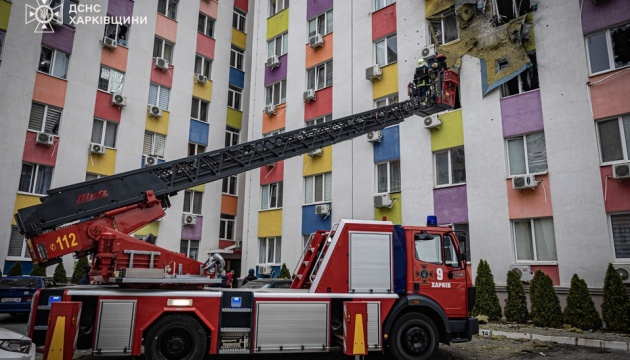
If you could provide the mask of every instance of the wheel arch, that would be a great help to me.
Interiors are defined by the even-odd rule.
[[[142,340],[142,344],[143,346],[148,333],[157,322],[166,317],[172,315],[181,315],[188,316],[197,321],[202,327],[206,333],[209,347],[208,350],[212,353],[216,353],[216,343],[213,338],[213,335],[217,333],[216,327],[205,317],[195,309],[192,309],[188,311],[184,311],[173,309],[165,309],[164,311],[158,314],[144,325],[140,330],[142,334],[141,338]]]
[[[383,334],[388,337],[391,333],[393,325],[397,319],[409,313],[420,313],[426,315],[433,321],[439,332],[440,336],[440,342],[449,345],[451,338],[451,329],[450,324],[445,312],[437,302],[427,297],[420,295],[408,295],[400,298],[388,315],[383,325]]]

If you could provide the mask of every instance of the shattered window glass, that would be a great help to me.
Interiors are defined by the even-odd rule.
[[[630,23],[599,33],[586,37],[590,69],[590,73],[593,74],[609,70],[630,66]]]
[[[610,33],[612,45],[613,53],[613,57],[615,68],[618,68],[630,65],[630,24],[627,24],[614,29],[611,29]]]
[[[439,45],[451,42],[459,39],[458,24],[455,12],[451,10],[437,15],[433,18],[428,20],[429,24],[434,36],[431,37],[431,43]]]
[[[497,19],[497,23],[502,24],[507,22],[515,18],[526,14],[530,9],[530,4],[529,0],[495,0],[495,11]]]
[[[539,88],[537,65],[536,55],[533,51],[532,53],[527,53],[532,65],[526,69],[520,74],[502,85],[502,97],[505,97],[515,95],[537,89]],[[498,64],[499,68],[500,64]]]

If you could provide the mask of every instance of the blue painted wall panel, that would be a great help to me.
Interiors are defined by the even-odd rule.
[[[245,74],[244,72],[232,67],[230,67],[229,82],[229,84],[237,87],[241,89],[245,88],[244,87],[244,78]]]
[[[382,130],[383,137],[380,143],[374,143],[374,162],[377,163],[399,159],[400,157],[400,145],[399,126],[393,126]]]
[[[310,234],[318,230],[326,230],[331,229],[331,220],[332,216],[328,215],[325,219],[324,216],[314,214],[316,205],[311,205],[309,206],[302,206],[302,234]]]
[[[208,145],[209,129],[209,124],[195,120],[190,119],[189,136],[189,140],[190,142],[206,146]]]

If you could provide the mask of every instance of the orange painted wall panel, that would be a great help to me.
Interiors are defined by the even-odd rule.
[[[62,108],[64,107],[67,87],[67,81],[48,75],[38,72],[37,71],[33,93],[33,101],[35,101]]]
[[[155,58],[152,59],[151,82],[152,82],[170,89],[172,86],[174,71],[174,67],[171,65],[169,65],[169,70],[165,71],[161,69],[154,66]]]
[[[306,56],[306,69],[326,61],[332,59],[333,55],[333,33],[324,36],[324,46],[315,49],[311,48],[308,44],[305,46]]]
[[[262,133],[265,134],[277,130],[285,128],[286,112],[286,104],[281,104],[276,107],[276,114],[270,116],[264,113],[263,112],[262,129]]]
[[[173,43],[177,42],[176,41],[177,33],[177,22],[161,14],[158,14],[156,24],[156,36],[160,37]]]
[[[391,5],[372,13],[372,41],[379,39],[396,32],[396,3]]]
[[[218,1],[201,1],[200,4],[200,12],[201,12],[215,19],[217,18],[218,10]]]
[[[305,120],[309,120],[314,118],[323,116],[332,113],[332,105],[333,97],[332,99],[333,87],[327,87],[316,92],[316,100],[305,103],[304,114]]]
[[[595,82],[606,77],[610,76],[615,73],[610,72],[602,75],[591,77],[589,80],[592,85],[590,87],[592,107],[595,120],[607,117],[630,113],[630,102],[627,95],[630,88],[630,76],[620,74],[609,78],[597,84],[592,84]],[[622,69],[617,72],[626,71],[628,69]]]
[[[122,108],[111,104],[112,95],[108,93],[101,91],[97,90],[96,95],[95,108],[94,113],[94,117],[115,122],[120,123]]]
[[[510,219],[516,219],[552,216],[553,212],[551,199],[552,199],[549,183],[549,175],[537,175],[536,180],[540,182],[537,187],[533,189],[516,190],[512,189],[512,182],[509,178],[506,183],[508,198],[509,214]]]
[[[612,212],[626,211],[630,210],[630,180],[625,180],[621,181],[612,178],[612,166],[604,166],[600,168],[602,183],[602,191],[605,201],[605,209],[607,213]]]
[[[238,201],[238,197],[229,195],[222,194],[221,211],[221,213],[224,214],[233,215],[237,215]]]
[[[215,39],[209,37],[200,33],[197,33],[197,37],[196,50],[197,53],[202,55],[207,58],[214,59],[215,47]]]
[[[101,64],[114,69],[124,72],[126,72],[127,60],[128,54],[128,50],[126,47],[119,46],[112,50],[103,46],[101,56]]]
[[[35,143],[36,133],[31,131],[27,131],[23,155],[23,161],[26,162],[50,166],[54,166],[56,162],[56,157],[58,153],[57,148],[59,145],[59,138],[55,136],[54,144],[50,146]],[[64,126],[62,122],[60,126]]]
[[[284,161],[278,161],[275,166],[264,166],[260,168],[260,184],[262,185],[279,182],[283,181],[284,165]]]
[[[540,270],[551,278],[554,286],[560,286],[559,269],[557,265],[539,265],[537,266],[533,265],[532,264],[531,269],[534,273],[538,270]]]

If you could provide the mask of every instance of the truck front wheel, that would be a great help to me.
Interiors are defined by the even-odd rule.
[[[145,341],[145,351],[147,359],[164,360],[189,360],[202,359],[205,355],[207,351],[207,336],[201,325],[194,319],[185,315],[169,315],[156,322],[151,328],[147,334]]]
[[[425,360],[429,359],[434,355],[438,348],[439,342],[439,334],[436,326],[430,318],[422,314],[411,313],[403,316],[394,323],[392,337],[390,340],[390,345],[391,351],[395,358],[399,360]]]

